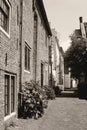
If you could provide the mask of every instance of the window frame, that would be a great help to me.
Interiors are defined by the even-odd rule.
[[[30,59],[31,52],[31,48],[27,43],[26,41],[25,43],[25,60],[24,67],[26,72],[30,73],[30,61],[31,57]]]
[[[10,37],[10,27],[11,15],[11,6],[8,0],[5,0],[6,3],[9,9],[8,16],[7,27],[7,31],[2,27],[0,25],[0,29],[9,39]],[[2,12],[4,12],[3,9]],[[4,13],[4,15],[5,15],[5,14]]]
[[[7,97],[9,101],[8,102],[8,113],[6,114],[4,113],[4,122],[5,121],[11,117],[11,116],[15,114],[16,116],[16,75],[12,74],[5,73],[4,76],[4,112],[5,112],[5,108],[6,110],[5,105],[5,77],[8,76],[9,78],[9,84],[8,89],[9,87],[8,93],[8,97]],[[14,103],[13,107],[14,107],[12,112],[12,105],[11,107],[12,103],[12,99],[11,101],[12,95],[11,96],[12,92],[11,94],[12,87],[11,89],[12,85],[11,82],[12,77],[14,77],[14,88],[13,92],[14,90],[13,98],[14,102],[13,105]]]

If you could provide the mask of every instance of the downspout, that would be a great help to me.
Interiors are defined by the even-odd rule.
[[[22,89],[22,34],[23,20],[23,0],[20,0],[20,86],[19,90],[21,93]]]
[[[23,16],[23,0],[20,0],[20,19],[19,32],[19,42],[20,46],[19,59],[19,87],[18,100],[18,117],[20,117],[22,113],[21,107],[22,105],[22,28],[23,24],[22,26]]]
[[[52,68],[53,70],[52,65],[52,48],[53,50],[52,45],[53,44],[52,41],[53,42],[51,38],[51,86],[52,88],[53,86],[53,77]]]

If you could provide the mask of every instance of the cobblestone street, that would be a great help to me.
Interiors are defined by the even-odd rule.
[[[87,100],[81,100],[77,98],[73,97],[67,97],[63,96],[65,97],[59,97],[54,100],[50,101],[49,102],[48,108],[47,108],[43,117],[37,120],[29,119],[26,120],[22,119],[17,120],[17,127],[16,125],[13,129],[12,127],[11,130],[87,130]]]

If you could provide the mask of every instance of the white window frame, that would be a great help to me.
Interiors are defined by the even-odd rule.
[[[10,27],[11,15],[11,6],[9,2],[7,1],[9,0],[5,0],[5,1],[9,7],[9,12],[8,25],[8,32],[6,32],[0,25],[0,29],[9,39],[10,37]]]
[[[10,76],[9,77],[9,114],[4,117],[4,121],[6,121],[13,116],[16,115],[16,75],[5,73],[4,75]],[[14,99],[15,97],[14,102],[14,112],[11,112],[11,79],[12,75],[15,79],[15,83],[14,90]],[[4,80],[5,82],[5,77]],[[4,83],[4,85],[5,85],[5,84]],[[4,107],[4,109],[5,109],[5,108]]]

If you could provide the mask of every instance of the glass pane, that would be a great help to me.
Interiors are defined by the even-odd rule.
[[[8,29],[8,25],[9,15],[9,8],[5,1],[3,0],[1,2],[0,15],[0,25],[7,33]]]
[[[27,47],[25,45],[25,69],[27,69]]]
[[[13,76],[11,76],[11,112],[15,111],[14,110],[14,103],[15,101],[14,102],[15,98],[14,99],[15,91],[15,77]]]
[[[5,111],[5,116],[9,114],[9,76],[7,75],[5,75],[5,88],[4,86],[5,91],[4,92],[5,97],[4,101],[5,99],[5,105],[4,103],[5,109],[4,107]]]
[[[30,50],[28,48],[28,69],[30,72]]]

